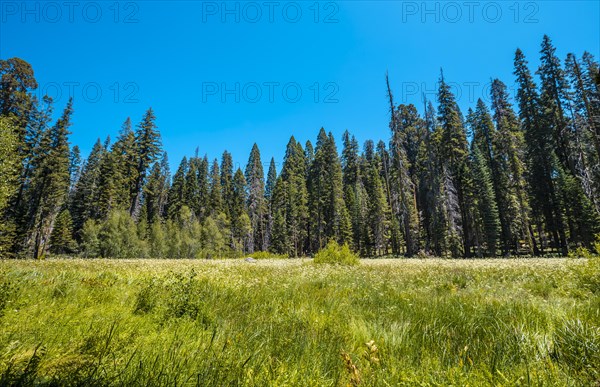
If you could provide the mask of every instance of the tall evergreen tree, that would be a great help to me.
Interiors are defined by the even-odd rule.
[[[441,156],[445,159],[448,182],[447,193],[456,190],[456,197],[458,208],[460,212],[460,224],[456,224],[456,229],[462,240],[462,248],[458,249],[454,243],[451,247],[453,256],[470,256],[473,242],[473,235],[471,235],[473,218],[473,205],[468,158],[468,145],[461,115],[457,104],[448,84],[446,83],[442,73],[440,78],[438,96],[439,107],[438,112],[438,120],[441,131],[441,141],[440,146]]]
[[[110,171],[106,167],[103,171],[101,167],[105,162],[106,150],[99,138],[94,145],[86,161],[84,162],[80,178],[75,186],[71,206],[71,212],[73,220],[73,225],[76,235],[82,229],[86,220],[91,219],[96,219],[99,212],[109,204],[105,201],[100,200],[100,179],[110,177]],[[106,190],[106,185],[103,186]],[[105,196],[108,193],[104,192]]]
[[[278,178],[273,193],[272,205],[274,212],[274,223],[271,246],[274,252],[291,256],[301,256],[308,252],[307,247],[308,196],[306,184],[306,173],[305,169],[306,159],[304,151],[300,144],[292,136],[288,143],[281,174]]]
[[[350,220],[343,195],[342,169],[334,139],[331,132],[328,136],[322,127],[319,133],[315,150],[315,159],[311,166],[310,174],[309,207],[311,219],[311,237],[310,246],[312,251],[317,251],[324,247],[331,238],[341,243],[351,242],[351,227]]]
[[[76,252],[77,248],[77,244],[73,237],[72,220],[68,209],[64,208],[57,217],[50,239],[50,252],[54,254],[72,254]]]
[[[542,222],[546,225],[545,229],[552,237],[554,244],[565,256],[568,251],[562,209],[559,204],[557,194],[557,184],[556,179],[559,169],[559,162],[554,150],[554,140],[551,126],[546,125],[540,112],[541,106],[540,98],[534,81],[527,66],[527,62],[522,51],[518,49],[515,55],[515,72],[518,86],[517,99],[519,103],[519,114],[525,135],[527,151],[529,185],[533,215],[538,224],[538,234],[540,250],[543,254],[545,234]]]
[[[584,191],[596,208],[596,212],[600,213],[600,117],[600,94],[593,81],[593,69],[586,71],[573,54],[568,54],[565,62],[566,72],[572,88],[572,104],[575,150],[574,157],[578,176],[580,177]],[[590,55],[586,53],[588,63],[597,68],[597,64]]]
[[[231,220],[232,213],[233,199],[233,163],[232,156],[228,151],[224,151],[221,162],[220,171],[220,176],[221,194],[223,202],[223,210],[227,217]]]
[[[479,146],[474,142],[471,149],[472,164],[472,168],[475,186],[476,200],[479,212],[478,217],[481,221],[482,229],[482,238],[485,242],[485,251],[488,256],[496,256],[498,243],[500,235],[500,222],[491,172],[489,165]],[[479,256],[483,255],[484,249],[480,247],[479,251],[477,252]]]
[[[146,220],[148,224],[159,222],[165,217],[165,209],[168,197],[170,177],[168,159],[166,151],[159,162],[155,162],[151,170],[147,183],[144,187],[144,197],[143,204],[145,208]]]
[[[248,201],[246,190],[247,183],[243,172],[238,168],[234,175],[232,187],[231,210],[231,230],[233,241],[232,248],[236,251],[240,251],[244,253],[250,250],[250,245],[253,238],[253,232],[250,219],[246,205]]]
[[[520,240],[524,240],[529,254],[535,255],[539,254],[531,226],[529,200],[527,193],[527,183],[525,179],[525,165],[524,160],[525,142],[519,121],[510,103],[505,84],[496,78],[492,83],[491,90],[492,107],[494,114],[493,118],[495,123],[496,133],[494,141],[496,170],[492,172],[496,175],[497,186],[496,195],[497,195],[502,232],[504,254],[508,254],[510,250],[518,254]]]
[[[363,198],[360,202],[366,202],[366,211],[361,211],[361,217],[364,224],[362,232],[363,246],[363,254],[367,256],[380,255],[387,253],[387,241],[389,237],[389,208],[381,176],[380,169],[381,160],[378,155],[373,152],[374,146],[372,141],[367,141],[365,145],[365,155],[361,161],[361,171],[363,187],[358,195]]]
[[[364,222],[363,215],[365,211],[363,211],[366,207],[364,195],[361,190],[364,190],[359,172],[359,154],[358,143],[355,137],[350,135],[347,129],[342,136],[343,146],[341,160],[343,179],[343,184],[344,200],[351,222],[353,238],[352,238],[354,250],[363,253],[363,234]]]
[[[70,133],[68,129],[71,124],[72,106],[74,102],[70,99],[62,115],[55,124],[42,138],[40,154],[34,162],[34,174],[29,195],[31,199],[30,210],[28,218],[28,228],[26,245],[31,252],[34,258],[39,259],[44,257],[50,245],[50,239],[56,218],[61,208],[66,201],[70,184],[69,167],[70,150],[68,137]]]
[[[80,174],[81,162],[81,155],[79,147],[76,145],[71,149],[69,167],[70,182],[70,186],[69,191],[72,192],[78,179]]]
[[[187,157],[184,156],[175,174],[168,194],[167,215],[170,220],[177,221],[182,208],[185,204],[186,183],[185,179],[188,169],[188,164]]]
[[[202,201],[199,177],[200,173],[201,161],[197,156],[190,158],[185,180],[184,201],[185,205],[191,210],[196,218],[200,218],[201,209],[202,205]]]
[[[272,239],[274,215],[273,200],[273,196],[277,179],[277,173],[276,166],[274,158],[271,158],[269,166],[265,188],[265,202],[267,207],[266,218],[265,241],[264,250],[269,251],[271,247],[271,243]]]
[[[211,215],[216,218],[219,214],[224,213],[223,195],[221,183],[221,175],[218,161],[215,159],[210,170],[210,188],[209,192],[210,202]]]
[[[265,202],[265,188],[264,173],[260,153],[258,146],[254,143],[245,172],[245,177],[247,184],[248,201],[247,205],[253,234],[249,246],[249,251],[253,252],[256,250],[264,251],[267,239],[266,234],[267,210],[267,206]]]
[[[152,109],[150,107],[146,112],[141,122],[138,126],[135,137],[137,167],[135,171],[134,186],[134,190],[132,194],[132,199],[129,211],[132,216],[136,217],[140,209],[142,189],[145,184],[148,170],[152,164],[157,160],[161,153],[161,143],[160,136],[155,123],[156,118]]]
[[[386,75],[386,83],[391,117],[389,126],[392,133],[392,139],[390,149],[392,156],[392,177],[394,182],[392,192],[391,203],[393,211],[403,229],[407,257],[412,256],[418,251],[419,235],[419,223],[416,202],[416,184],[414,178],[414,168],[410,163],[407,154],[410,149],[412,158],[416,160],[416,151],[414,143],[418,142],[418,132],[416,114],[414,107],[402,105],[396,110],[387,74]]]
[[[570,96],[568,90],[568,85],[559,59],[555,53],[556,50],[548,36],[544,34],[541,50],[541,63],[537,73],[540,77],[541,81],[541,93],[539,101],[540,105],[540,117],[551,133],[555,152],[563,168],[575,175],[575,167],[571,155],[572,147],[571,142],[572,138],[570,118],[567,115],[567,108],[570,102]]]
[[[32,93],[38,86],[32,67],[29,63],[17,57],[4,60],[0,59],[0,116],[11,116],[13,120],[13,124],[16,128],[17,140],[19,144],[23,144],[26,134],[26,129],[29,124],[33,114],[35,113],[36,105],[35,97]],[[24,158],[25,154],[21,152],[20,156]]]

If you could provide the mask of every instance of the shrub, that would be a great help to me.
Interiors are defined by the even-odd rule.
[[[93,220],[89,219],[83,224],[82,237],[82,248],[83,256],[87,258],[95,258],[100,256],[100,225]]]
[[[315,255],[314,259],[314,263],[319,264],[325,263],[327,264],[350,265],[358,265],[360,262],[358,256],[352,252],[347,244],[340,246],[335,240],[331,240],[326,247],[322,249]]]
[[[117,210],[111,212],[106,220],[102,225],[99,232],[100,248],[100,256],[110,258],[140,258],[146,255],[146,247],[144,241],[139,237],[137,227],[132,217],[126,211]]]

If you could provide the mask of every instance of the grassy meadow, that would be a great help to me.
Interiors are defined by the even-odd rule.
[[[196,260],[54,260],[40,261],[0,261],[0,385],[108,385],[148,386],[159,385],[244,386],[389,386],[394,385],[443,386],[600,385],[600,267],[597,260],[571,259],[419,260],[362,260],[359,266],[316,265],[307,260],[260,260],[252,264],[243,260],[200,261]]]

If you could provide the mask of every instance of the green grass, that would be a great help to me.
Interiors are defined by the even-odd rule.
[[[313,265],[307,260],[279,260],[242,261],[90,260],[0,261],[0,385],[199,385],[203,386],[268,385],[310,386],[465,385],[597,385],[600,381],[600,295],[597,287],[584,285],[596,282],[600,272],[585,260],[555,259],[451,261],[447,260],[363,260],[359,266]]]

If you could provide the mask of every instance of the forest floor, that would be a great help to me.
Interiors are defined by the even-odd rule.
[[[59,259],[42,261],[0,261],[0,385],[198,385],[205,386],[262,385],[288,386],[487,385],[600,385],[600,266],[597,260],[572,259],[412,260],[362,260],[358,267],[317,265],[307,260],[262,260],[252,263],[241,260],[206,261],[178,260],[104,260]]]

